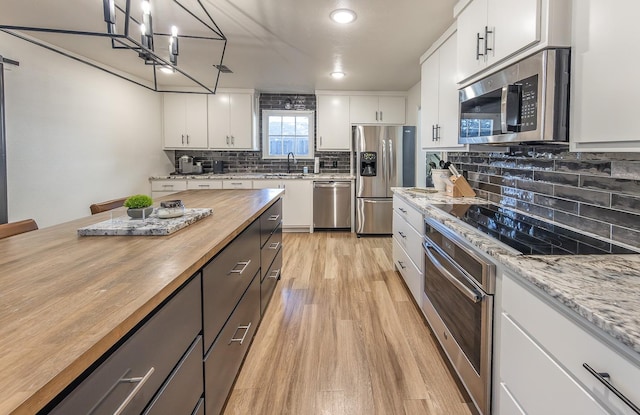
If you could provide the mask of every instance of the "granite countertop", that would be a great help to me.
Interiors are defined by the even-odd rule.
[[[443,193],[426,194],[414,192],[401,188],[393,188],[394,193],[407,201],[424,213],[442,223],[457,233],[472,245],[485,252],[511,273],[528,281],[567,307],[569,311],[575,312],[601,330],[637,353],[633,356],[640,362],[640,280],[640,255],[586,255],[562,256],[518,255],[499,242],[448,214],[430,205],[437,203],[477,203],[490,203],[483,199],[471,198],[453,198]]]
[[[148,180],[201,180],[205,179],[209,180],[213,179],[224,180],[237,180],[241,179],[258,180],[268,179],[271,180],[291,180],[295,179],[312,180],[354,180],[355,176],[349,173],[323,173],[315,174],[311,173],[307,174],[299,173],[276,173],[257,172],[253,173],[236,173],[214,174],[180,175],[152,176]]]

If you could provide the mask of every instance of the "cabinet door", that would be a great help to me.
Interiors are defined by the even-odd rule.
[[[439,50],[437,50],[422,64],[421,73],[421,145],[422,149],[427,149],[438,148],[439,144],[435,138],[436,133],[435,128],[437,127],[439,116],[439,73],[440,67],[439,63],[440,59],[439,54]]]
[[[440,129],[438,132],[439,139],[437,142],[441,150],[445,149],[450,150],[457,150],[466,149],[467,146],[458,143],[459,128],[459,101],[458,86],[456,80],[456,59],[457,33],[455,33],[439,48],[439,78],[438,83],[439,87],[438,104],[439,108],[438,113],[439,117],[438,122]]]
[[[181,148],[186,146],[185,133],[186,128],[185,119],[185,99],[184,94],[172,93],[165,93],[163,96],[163,126],[164,148]]]
[[[379,112],[379,122],[386,124],[404,124],[406,117],[406,101],[405,97],[384,96],[380,96],[378,108]]]
[[[379,101],[377,96],[350,96],[350,122],[356,124],[374,124],[379,122],[378,105]]]
[[[493,50],[488,53],[488,64],[499,61],[540,40],[540,26],[541,22],[540,5],[540,0],[522,0],[518,1],[508,0],[488,0],[487,25],[494,33],[489,35],[488,43]]]
[[[285,191],[283,199],[283,212],[282,216],[283,222],[283,227],[306,227],[311,228],[312,224],[312,181],[308,180],[285,180],[283,184]]]
[[[350,101],[349,96],[341,96],[317,95],[317,115],[318,121],[317,132],[318,136],[317,141],[317,151],[349,151],[351,147],[351,133],[349,103]]]
[[[457,32],[458,36],[457,53],[457,70],[459,77],[458,81],[468,78],[486,67],[486,62],[482,56],[478,57],[476,53],[484,51],[484,40],[478,40],[478,35],[483,37],[487,20],[487,0],[474,0],[457,16]],[[521,2],[514,2],[519,4]]]
[[[185,94],[185,119],[187,148],[207,148],[208,144],[207,129],[207,96],[203,94]]]
[[[640,140],[636,125],[637,115],[635,104],[640,93],[640,85],[633,80],[637,78],[637,64],[640,60],[637,54],[629,52],[636,49],[637,41],[640,37],[640,27],[637,22],[637,17],[640,12],[640,2],[632,0],[620,0],[615,3],[615,7],[606,2],[591,0],[573,1],[573,35],[571,75],[571,102],[570,129],[572,150],[617,151],[638,151]],[[579,147],[585,143],[587,147]]]
[[[253,189],[278,189],[282,188],[282,181],[274,179],[264,179],[260,180],[254,180],[253,183]]]
[[[229,135],[232,148],[236,150],[244,149],[249,150],[255,149],[253,131],[253,98],[251,94],[239,94],[234,93],[229,95]]]
[[[229,100],[229,94],[221,93],[216,93],[218,94],[208,96],[208,128],[209,144],[212,149],[221,150],[227,150],[231,148],[231,140],[229,136],[229,115],[230,111]]]

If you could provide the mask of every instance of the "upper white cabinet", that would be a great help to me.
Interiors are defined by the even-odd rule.
[[[569,23],[572,0],[460,0],[453,11],[457,16],[458,43],[457,50],[458,83],[464,81],[483,71],[487,68],[492,67],[525,50],[528,54],[548,46],[570,46],[570,27]]]
[[[640,86],[633,81],[637,76],[637,68],[640,58],[634,53],[640,33],[637,17],[640,12],[640,2],[632,0],[619,0],[613,4],[601,1],[589,0],[575,0],[573,4],[573,38],[571,74],[570,123],[570,143],[572,151],[632,151],[636,152],[640,150],[640,135],[637,130],[635,104],[640,93]]]
[[[466,145],[458,143],[458,91],[456,81],[456,45],[457,35],[454,29],[450,29],[441,37],[445,39],[443,43],[436,42],[436,50],[428,51],[423,57],[421,80],[421,147],[425,150],[458,150],[465,149]]]
[[[319,151],[349,151],[351,148],[351,130],[349,106],[350,97],[346,95],[325,95],[317,94],[317,130],[316,149]]]
[[[406,96],[398,96],[353,95],[350,98],[350,122],[353,124],[396,124],[400,125],[405,123],[406,115]]]
[[[219,92],[214,95],[208,95],[208,102],[209,148],[216,150],[254,150],[258,149],[256,135],[254,131],[254,105],[253,94],[247,93],[229,93]]]
[[[200,148],[204,149],[208,147],[207,136],[207,96],[202,94],[168,93],[163,93],[163,126],[164,148]]]

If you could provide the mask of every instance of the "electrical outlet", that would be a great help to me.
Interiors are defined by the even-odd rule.
[[[320,162],[319,160],[319,166],[320,168],[324,168],[325,166],[325,162],[321,160]]]
[[[337,168],[338,166],[338,162],[339,161],[335,160],[333,161],[332,162],[332,168]]]

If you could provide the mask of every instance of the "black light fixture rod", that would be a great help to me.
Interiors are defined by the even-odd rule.
[[[105,33],[99,32],[93,32],[77,31],[58,29],[45,28],[33,27],[17,26],[5,25],[0,25],[0,29],[3,30],[31,31],[39,32],[54,33],[89,36],[104,37],[114,38],[115,37],[124,37],[124,35],[112,34]]]
[[[183,10],[189,14],[195,19],[205,26],[210,30],[215,33],[219,36],[224,40],[226,40],[226,38],[222,32],[215,23],[208,12],[204,7],[200,1],[198,0],[199,5],[212,22],[216,29],[213,28],[207,23],[201,19],[188,9],[177,0],[173,0],[176,4],[180,6]]]

